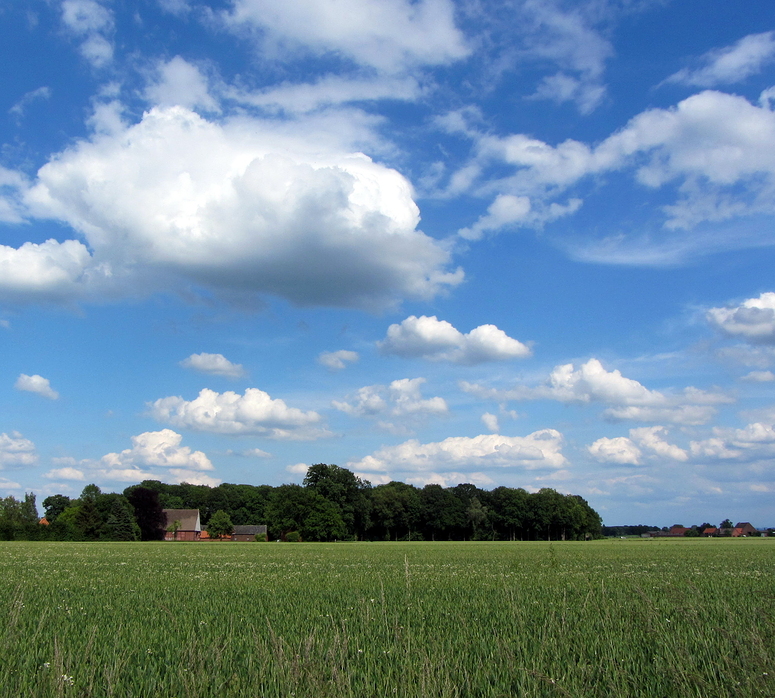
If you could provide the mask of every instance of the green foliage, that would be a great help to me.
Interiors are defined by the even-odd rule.
[[[302,539],[300,533],[297,531],[291,531],[286,533],[284,537],[286,542],[300,542]]]
[[[228,514],[224,510],[219,510],[213,514],[207,525],[207,531],[210,537],[216,539],[225,536],[229,536],[233,533],[234,527]]]
[[[136,541],[140,539],[140,529],[132,514],[131,506],[123,496],[114,500],[111,512],[102,530],[102,539],[112,541]]]
[[[50,496],[43,500],[42,504],[45,510],[45,517],[50,524],[53,524],[57,518],[71,503],[70,497],[59,494],[55,494]]]
[[[267,542],[267,534],[263,533],[257,533],[254,538],[255,542]]]

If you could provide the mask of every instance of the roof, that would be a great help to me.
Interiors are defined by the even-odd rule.
[[[268,531],[266,525],[234,525],[233,535],[249,535],[264,534]]]
[[[176,521],[180,521],[179,531],[201,531],[200,515],[198,509],[162,509],[167,518],[167,527],[171,526]]]

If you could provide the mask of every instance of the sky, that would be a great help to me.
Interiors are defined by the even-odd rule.
[[[0,0],[0,304],[0,496],[78,494],[88,482],[114,492],[150,477],[164,482],[278,484],[302,481],[308,465],[324,461],[349,468],[369,482],[554,488],[586,498],[608,525],[750,521],[759,527],[775,525],[775,4],[758,0],[489,0]]]

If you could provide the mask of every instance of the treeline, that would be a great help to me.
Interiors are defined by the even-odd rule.
[[[649,532],[662,530],[659,526],[637,525],[625,525],[621,526],[602,526],[602,532],[605,537],[638,536]]]
[[[32,537],[65,540],[147,540],[163,538],[166,523],[159,513],[163,509],[199,509],[204,528],[217,512],[225,512],[232,524],[267,524],[270,540],[332,541],[337,540],[580,540],[601,536],[601,518],[580,495],[564,495],[548,487],[532,494],[521,488],[500,487],[487,491],[468,483],[447,488],[433,484],[420,488],[399,481],[376,486],[335,465],[319,464],[309,467],[302,485],[286,484],[277,487],[227,484],[212,487],[184,483],[172,486],[151,479],[127,488],[122,494],[103,494],[96,485],[88,485],[77,500],[58,493],[43,500],[48,526],[37,526],[37,530],[16,531],[15,537]]]

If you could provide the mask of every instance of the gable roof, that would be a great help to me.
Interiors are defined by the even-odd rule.
[[[172,525],[176,521],[180,521],[180,526],[179,531],[201,531],[201,526],[199,509],[162,509],[167,517],[167,526]]]

